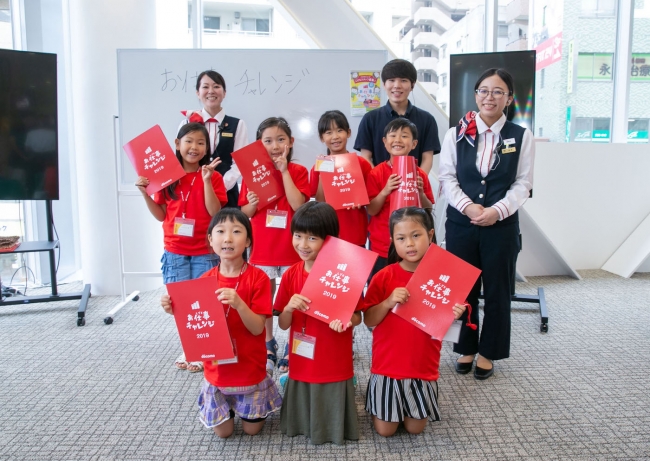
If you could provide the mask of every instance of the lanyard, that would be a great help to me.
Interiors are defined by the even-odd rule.
[[[304,286],[304,285],[306,281],[304,276],[305,268],[305,263],[303,260],[303,266],[300,274],[301,280],[301,291]],[[302,334],[305,334],[307,319],[308,316],[303,312],[301,312],[303,316],[303,319]]]
[[[234,290],[237,291],[241,278],[242,273],[246,270],[247,264],[245,261],[240,270]],[[229,304],[225,315],[227,319],[232,306],[230,305]],[[220,267],[220,263],[217,268],[217,281],[219,282]],[[222,305],[225,309],[225,304],[222,303]]]
[[[187,195],[184,195],[183,191],[180,191],[181,197],[182,203],[183,201],[182,214],[182,218],[185,219],[187,204],[192,188],[196,178],[196,176],[194,176],[190,185],[190,187],[187,193]]]

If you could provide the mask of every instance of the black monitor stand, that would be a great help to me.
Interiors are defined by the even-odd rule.
[[[82,292],[58,293],[56,274],[56,267],[54,250],[60,246],[58,240],[54,240],[53,228],[52,205],[51,200],[46,200],[46,209],[48,241],[30,241],[21,243],[18,247],[9,253],[49,252],[49,258],[51,289],[51,294],[45,295],[21,296],[12,296],[8,298],[0,298],[0,307],[13,305],[74,300],[81,299],[77,313],[77,326],[85,326],[85,313],[90,295],[91,284],[85,284]]]

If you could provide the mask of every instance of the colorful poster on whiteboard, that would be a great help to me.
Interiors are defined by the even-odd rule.
[[[351,71],[350,76],[350,86],[351,92],[350,96],[351,106],[351,116],[362,116],[366,113],[381,106],[380,89],[380,71]]]

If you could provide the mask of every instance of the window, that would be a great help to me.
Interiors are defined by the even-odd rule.
[[[422,77],[422,81],[425,82],[431,82],[432,80],[432,74],[429,72],[424,72]]]
[[[545,69],[541,69],[540,74],[540,88],[543,89],[545,85]]]
[[[574,141],[579,142],[610,142],[611,136],[611,118],[597,118],[577,117],[575,123],[575,128]]]
[[[616,16],[616,0],[581,0],[581,13],[583,16],[596,17],[611,17]]]
[[[498,37],[508,37],[508,26],[506,25],[500,25],[502,24],[498,25]]]
[[[430,49],[423,49],[422,53],[423,57],[431,57],[432,55],[432,50]]]
[[[611,81],[612,79],[613,53],[579,53],[578,57],[577,80],[594,81]]]
[[[462,40],[458,40],[460,41],[457,41],[456,46],[457,49],[460,49],[462,45]]]
[[[9,49],[13,49],[12,25],[11,18],[11,10],[10,8],[11,2],[6,0],[4,1],[0,0],[0,48]]]
[[[421,30],[424,32],[432,32],[432,28],[431,25],[423,25],[422,27],[421,25]]]
[[[628,119],[628,143],[649,143],[649,136],[648,136],[650,124],[650,119]]]
[[[444,59],[446,57],[446,53],[447,45],[442,45],[440,48],[440,59]]]
[[[372,12],[360,12],[364,19],[368,24],[372,26],[373,14]]]
[[[220,17],[208,16],[204,16],[203,20],[204,22],[204,30],[220,30]]]
[[[542,26],[546,26],[547,25],[546,18],[547,8],[546,4],[543,8],[542,13]]]
[[[264,34],[265,33],[269,33],[270,29],[269,28],[269,19],[242,18],[241,27],[241,31],[248,31],[260,33]]]
[[[441,87],[446,87],[447,85],[447,74],[443,74],[439,77],[441,77]]]

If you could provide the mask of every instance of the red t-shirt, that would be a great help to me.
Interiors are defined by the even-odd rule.
[[[370,249],[379,254],[382,258],[387,258],[390,241],[389,229],[390,207],[391,194],[386,199],[383,206],[377,215],[371,216],[368,228],[369,232]],[[381,163],[372,169],[369,175],[366,183],[368,195],[370,200],[374,199],[382,190],[385,186],[392,172],[392,168],[387,161]],[[423,170],[417,167],[418,174],[423,180],[424,191],[425,195],[433,204],[434,200],[430,183],[427,175]]]
[[[227,322],[238,362],[231,364],[219,365],[211,361],[204,362],[204,376],[211,384],[222,387],[254,385],[261,382],[266,376],[266,354],[265,335],[264,331],[256,336],[249,331],[244,324],[237,310],[223,304],[227,317]],[[238,277],[226,277],[218,273],[220,268],[214,267],[200,277],[212,277],[217,276],[220,288],[235,288],[239,296],[254,313],[268,316],[272,316],[272,302],[270,281],[267,275],[261,270],[247,263],[246,270]]]
[[[368,218],[366,208],[363,207],[359,209],[343,210],[336,210],[339,221],[339,238],[357,245],[364,246],[367,240]],[[315,197],[318,187],[321,174],[312,167],[310,171],[310,196]],[[373,167],[365,158],[358,156],[364,180],[367,181],[368,176]]]
[[[427,334],[390,311],[385,317],[373,330],[373,337],[371,373],[387,376],[394,379],[421,379],[429,381],[437,380],[439,376],[439,366],[441,342],[433,339]],[[389,297],[396,288],[405,287],[413,274],[405,270],[397,263],[387,266],[376,274],[371,281],[364,300],[364,310],[381,303]]]
[[[266,266],[289,266],[301,260],[292,245],[292,235],[290,229],[290,224],[295,212],[290,205],[285,195],[265,207],[257,209],[251,220],[253,232],[253,245],[250,260],[251,264]],[[288,163],[288,170],[293,181],[298,190],[304,195],[305,200],[309,200],[309,191],[308,172],[306,168],[294,163]],[[266,219],[267,211],[272,209],[282,210],[288,212],[286,229],[282,229],[270,227],[266,227]],[[247,196],[248,190],[246,183],[242,182],[238,205],[243,206],[248,204]],[[274,173],[282,183],[281,174],[277,169]]]
[[[289,360],[290,364],[289,377],[294,380],[303,382],[320,384],[344,381],[352,378],[354,374],[352,352],[352,328],[340,333],[331,329],[328,324],[295,310],[292,314],[289,343]],[[284,274],[275,299],[274,309],[282,312],[294,294],[300,293],[309,274],[304,269],[304,262],[302,261],[290,267]],[[302,333],[315,338],[314,360],[293,353],[291,349],[295,332]],[[355,309],[360,311],[363,306],[361,300]]]
[[[180,179],[175,189],[176,200],[172,200],[167,193],[160,191],[154,194],[153,201],[160,205],[166,205],[166,214],[162,225],[164,234],[164,248],[171,253],[186,256],[204,255],[210,253],[207,241],[207,231],[211,218],[206,208],[205,203],[204,185],[200,170],[194,173],[188,173]],[[174,234],[174,220],[183,216],[185,210],[185,218],[195,220],[193,238]],[[212,186],[221,206],[227,205],[227,195],[221,174],[214,172],[211,178]],[[188,201],[183,201],[182,196],[186,196]]]

